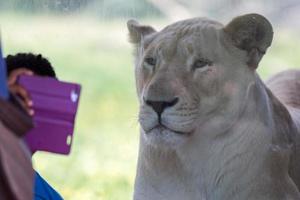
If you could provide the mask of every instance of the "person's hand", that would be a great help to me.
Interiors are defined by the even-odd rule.
[[[27,69],[23,68],[18,68],[20,69],[13,70],[10,74],[8,78],[8,86],[11,93],[15,95],[20,97],[21,99],[20,103],[30,116],[31,116],[34,114],[34,110],[32,108],[33,103],[27,91],[22,86],[17,83],[18,77],[21,75],[33,75],[33,72]]]

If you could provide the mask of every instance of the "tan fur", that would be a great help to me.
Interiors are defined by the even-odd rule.
[[[289,85],[283,87],[279,86],[271,87],[272,83],[277,84],[280,79],[275,77],[274,81],[270,80],[270,88],[280,92],[274,96],[257,75],[255,71],[263,55],[271,44],[273,33],[270,23],[262,16],[255,14],[249,14],[234,19],[226,26],[214,21],[203,18],[196,18],[178,22],[170,25],[158,32],[150,26],[144,26],[132,20],[128,22],[130,40],[136,45],[136,57],[135,68],[137,91],[140,104],[139,122],[141,126],[140,147],[134,196],[134,200],[242,200],[246,199],[257,200],[267,200],[300,199],[300,195],[296,184],[299,184],[297,170],[300,165],[296,156],[298,152],[297,142],[299,131],[296,119],[299,115],[298,109],[300,93],[292,92],[300,86],[295,86],[298,77],[291,80]],[[149,102],[171,102],[177,98],[176,103],[164,109],[160,118]],[[208,64],[194,69],[198,60],[204,61]],[[152,59],[149,65],[148,58]]]
[[[273,93],[285,106],[279,105],[276,107],[282,109],[283,116],[280,118],[278,123],[282,124],[283,123],[289,123],[288,127],[296,126],[295,129],[297,129],[296,134],[292,136],[294,144],[290,162],[289,173],[296,184],[300,189],[300,158],[299,154],[300,148],[300,92],[300,70],[288,70],[277,74],[270,78],[266,83],[267,87],[271,89]]]

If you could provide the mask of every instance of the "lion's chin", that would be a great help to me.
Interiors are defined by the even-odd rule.
[[[153,128],[147,131],[143,130],[143,136],[145,140],[146,143],[155,147],[160,148],[169,148],[173,149],[181,145],[187,140],[191,133],[187,132],[183,132],[172,130],[162,125],[158,125]]]

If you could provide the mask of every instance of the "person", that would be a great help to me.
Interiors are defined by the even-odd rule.
[[[31,53],[19,53],[15,55],[8,55],[5,60],[6,60],[7,70],[8,81],[8,85],[10,92],[22,98],[21,105],[27,110],[28,114],[32,116],[34,113],[32,106],[33,102],[31,101],[30,97],[25,89],[21,85],[17,84],[17,80],[20,75],[35,75],[56,78],[56,74],[50,62],[40,54],[36,55]]]
[[[33,195],[34,172],[31,161],[30,155],[25,145],[22,140],[22,136],[24,136],[28,130],[32,129],[32,122],[29,116],[16,106],[8,99],[0,98],[0,200],[17,200],[32,199]]]
[[[6,60],[8,81],[8,87],[10,92],[19,97],[20,97],[21,101],[20,102],[22,106],[30,116],[34,115],[33,103],[28,93],[25,88],[18,84],[18,77],[22,75],[34,75],[48,77],[56,78],[56,74],[50,62],[40,54],[36,55],[31,53],[19,53],[15,55],[8,55],[5,60]],[[35,177],[34,200],[59,200],[63,199],[56,190],[49,185],[36,171]]]
[[[0,200],[32,200],[33,198],[34,172],[29,152],[22,139],[25,134],[33,127],[32,119],[26,114],[20,105],[16,104],[17,102],[13,101],[13,95],[10,95],[6,83],[6,68],[2,54],[2,50],[0,46],[0,119]]]

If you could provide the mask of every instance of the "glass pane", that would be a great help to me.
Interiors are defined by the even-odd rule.
[[[173,22],[192,17],[207,17],[226,24],[234,17],[246,13],[260,13],[267,17],[272,23],[275,33],[272,45],[263,59],[258,70],[259,74],[265,79],[276,72],[289,68],[300,67],[300,41],[299,35],[300,19],[300,2],[296,0],[264,0],[240,1],[236,0],[196,1],[174,0],[28,0],[0,0],[0,19],[3,50],[5,55],[27,52],[41,54],[51,62],[60,80],[77,82],[83,85],[83,95],[81,99],[71,155],[67,157],[40,152],[36,153],[33,160],[35,169],[55,188],[67,199],[77,200],[90,199],[128,200],[132,197],[138,154],[139,134],[138,111],[138,102],[135,89],[133,48],[128,41],[128,31],[125,23],[130,19],[134,18],[144,24],[150,24],[158,30]]]

